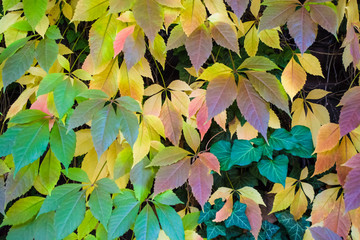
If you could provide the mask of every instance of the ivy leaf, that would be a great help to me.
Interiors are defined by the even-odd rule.
[[[235,164],[232,164],[231,153],[231,143],[227,141],[221,140],[211,146],[210,152],[214,154],[217,158],[220,164],[220,169],[223,171],[227,171]]]
[[[137,239],[152,240],[156,240],[158,237],[160,230],[159,224],[156,216],[154,212],[149,204],[145,204],[147,205],[145,206],[137,217],[135,223],[134,229],[135,235]]]
[[[292,155],[304,158],[309,158],[311,157],[313,152],[314,152],[314,148],[312,140],[312,136],[309,128],[308,128],[304,126],[297,125],[292,128],[291,131],[292,136],[296,139],[297,143],[296,143],[294,148],[290,150]]]
[[[202,212],[201,210],[200,215],[198,221],[199,224],[211,221],[216,218],[216,212],[218,212],[214,209],[211,209],[211,204],[208,202],[207,201],[203,207]]]
[[[59,48],[57,44],[54,40],[47,38],[45,38],[40,41],[36,48],[36,58],[38,61],[42,69],[43,68],[47,73],[51,67],[55,62],[56,61],[59,50]]]
[[[162,228],[170,239],[178,240],[182,240],[185,236],[181,218],[173,208],[169,206],[159,203],[155,202],[155,207],[158,218]]]
[[[232,226],[237,226],[237,227],[249,230],[251,229],[251,227],[247,217],[245,213],[246,207],[246,205],[237,201],[234,203],[233,210],[233,211],[229,218],[226,220],[225,221],[225,226],[228,228]]]
[[[236,165],[243,166],[249,165],[252,162],[257,162],[260,160],[262,152],[260,149],[253,147],[253,145],[247,140],[235,140],[231,151],[231,161],[232,165]]]
[[[139,130],[139,125],[138,120],[135,114],[123,108],[119,107],[117,109],[116,115],[118,120],[120,124],[119,127],[125,138],[131,146],[133,146],[138,136]]]
[[[222,236],[226,236],[226,228],[222,225],[217,224],[212,222],[206,222],[207,229],[206,230],[207,234],[207,238],[210,239],[216,238],[216,237],[220,235]]]
[[[292,135],[291,133],[286,130],[282,128],[278,129],[276,129],[271,135],[269,139],[269,143],[273,149],[279,151],[283,149],[290,150],[294,148],[295,146],[296,140]]]
[[[213,183],[213,177],[210,172],[209,168],[200,161],[195,161],[191,166],[189,178],[189,183],[193,192],[194,196],[201,206],[203,207],[206,202],[209,198],[211,194],[211,191]]]
[[[238,70],[244,69],[248,69],[254,71],[269,71],[275,69],[279,69],[279,68],[274,62],[267,58],[263,56],[251,56],[253,57],[246,58],[241,64],[238,68]],[[252,73],[254,72],[249,72]]]
[[[275,215],[278,219],[278,220],[286,229],[290,237],[290,239],[298,240],[302,240],[306,229],[306,225],[305,227],[301,222],[301,220],[299,221],[295,221],[292,215],[288,212],[283,212],[281,213],[275,213]]]
[[[73,158],[75,152],[76,142],[76,137],[75,133],[72,129],[68,131],[67,131],[66,127],[61,124],[57,122],[55,122],[50,135],[50,146],[56,157],[64,166],[67,169]]]
[[[90,210],[94,217],[99,220],[102,225],[107,229],[107,225],[112,213],[112,200],[110,194],[102,189],[98,187],[96,187],[93,191],[90,196],[90,199],[88,203],[90,208]]]
[[[274,235],[280,228],[279,226],[272,224],[266,220],[262,222],[261,230],[258,237],[260,239],[264,239],[262,240],[268,239],[272,239],[272,238]]]
[[[34,31],[35,28],[41,20],[44,15],[45,17],[45,14],[47,6],[48,1],[46,0],[23,0],[23,3],[24,13],[27,20],[31,26]]]
[[[12,153],[14,158],[15,169],[14,176],[22,168],[27,165],[34,162],[37,159],[43,154],[47,147],[49,142],[49,137],[48,120],[43,120],[35,122],[23,126],[21,131],[17,134],[13,148]]]
[[[257,165],[261,175],[265,176],[267,178],[271,181],[277,183],[279,183],[285,186],[285,180],[287,175],[288,165],[289,161],[286,155],[279,155],[273,160],[268,160],[262,159]]]
[[[155,196],[154,198],[154,202],[155,201],[162,204],[169,205],[176,205],[182,203],[183,203],[176,195],[172,190],[168,190],[164,192]]]
[[[130,174],[130,179],[133,185],[135,193],[136,198],[141,202],[143,202],[149,194],[152,187],[155,173],[154,172],[153,168],[149,168],[145,167],[148,166],[150,162],[148,158],[146,156],[143,160],[138,163],[131,169]]]

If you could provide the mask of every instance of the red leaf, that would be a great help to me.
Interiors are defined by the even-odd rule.
[[[208,168],[220,174],[220,164],[217,158],[214,154],[207,152],[202,152],[204,153],[200,153],[198,156],[201,162],[205,164]]]
[[[169,189],[173,189],[179,187],[185,183],[189,175],[190,169],[190,162],[188,158],[185,159],[180,161],[174,164],[167,166],[160,167],[156,175],[155,180],[154,191],[154,195],[158,195],[157,194]]]
[[[307,49],[307,48],[311,46],[315,40],[317,32],[317,27],[316,23],[314,23],[310,16],[309,12],[303,7],[300,8],[302,9],[297,10],[295,13],[290,16],[287,23],[289,30],[290,34],[294,39],[296,44],[299,48],[301,53],[304,53]]]
[[[169,99],[166,99],[160,113],[160,118],[164,125],[165,131],[165,135],[176,147],[179,143],[182,127],[182,122],[183,120],[181,115],[175,108],[172,103]]]
[[[201,140],[202,140],[204,136],[210,127],[211,123],[211,120],[208,121],[208,109],[206,105],[206,102],[204,101],[198,112],[196,116],[197,124],[197,128],[199,129],[201,136]]]
[[[337,22],[337,16],[335,12],[331,7],[324,5],[311,4],[310,7],[310,15],[314,22],[318,23],[318,24],[329,32],[335,35],[336,35],[337,27],[338,23]]]
[[[200,68],[205,62],[207,60],[211,53],[212,47],[212,39],[208,31],[204,25],[202,25],[195,30],[194,30],[186,40],[185,45],[185,47],[190,58],[192,64],[197,72],[198,72]]]
[[[121,30],[116,36],[114,43],[114,56],[117,56],[122,50],[124,46],[126,38],[134,32],[135,25],[134,25],[127,27]]]
[[[249,0],[240,0],[242,1],[236,0],[225,0],[229,5],[234,12],[238,18],[239,19],[241,18],[245,11],[249,3]]]
[[[189,183],[192,189],[193,194],[196,199],[202,208],[209,198],[210,197],[213,183],[213,177],[210,173],[210,172],[209,168],[200,161],[195,161],[191,166],[189,179]]]
[[[237,104],[241,112],[244,116],[247,121],[262,134],[265,139],[267,139],[267,130],[269,119],[269,104],[262,99],[252,86],[250,82],[246,79],[240,76],[239,76],[237,100]]]
[[[261,210],[259,206],[256,202],[249,198],[243,197],[242,196],[240,202],[241,202],[247,205],[245,212],[246,215],[249,221],[251,228],[251,232],[255,238],[256,240],[257,238],[261,228],[262,220]]]
[[[232,104],[236,97],[237,91],[236,89],[237,87],[235,82],[234,75],[230,73],[226,76],[222,76],[214,79],[209,83],[206,93],[206,102],[208,110],[208,119],[212,118],[228,108]]]

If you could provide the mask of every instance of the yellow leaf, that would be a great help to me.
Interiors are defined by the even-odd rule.
[[[190,101],[190,100],[187,94],[183,92],[179,91],[171,91],[171,99],[174,106],[177,110],[179,112],[186,117],[188,117],[188,112]]]
[[[246,34],[244,42],[244,46],[247,53],[251,57],[256,55],[257,51],[258,51],[259,39],[255,25],[253,25],[247,34]]]
[[[144,120],[148,128],[151,128],[156,131],[156,133],[164,138],[165,138],[165,132],[163,124],[160,119],[159,117],[151,115],[144,115]]]
[[[107,167],[104,167],[106,163],[107,155],[107,151],[103,154],[101,156],[99,162],[98,159],[97,154],[95,150],[95,148],[92,148],[85,156],[82,162],[82,164],[81,169],[85,171],[90,179],[91,183],[94,183],[96,179],[97,180],[104,178],[108,175],[108,171]]]
[[[122,96],[129,96],[140,102],[142,102],[143,97],[144,93],[144,84],[143,79],[139,73],[133,68],[131,68],[128,72],[125,61],[124,60],[120,68],[119,82],[119,86],[120,92]]]
[[[204,0],[205,5],[207,9],[210,13],[210,14],[214,14],[218,13],[222,14],[226,16],[227,14],[226,7],[223,1],[213,0]]]
[[[200,136],[197,130],[189,124],[185,122],[183,122],[183,126],[182,128],[183,132],[186,142],[194,152],[195,153],[196,153],[200,145]]]
[[[74,155],[76,157],[84,154],[90,151],[93,146],[92,138],[90,129],[82,129],[76,132],[76,147]]]
[[[340,189],[340,187],[335,187],[337,188],[330,188],[323,191],[316,195],[316,196],[314,200],[311,215],[311,219],[313,225],[322,221],[327,217],[334,207],[336,202],[337,196]]]
[[[148,61],[144,56],[138,63],[134,65],[135,70],[141,75],[145,77],[149,78],[153,80],[153,78],[150,66]]]
[[[66,1],[62,1],[62,12],[67,19],[70,20],[73,18],[73,10],[70,4],[69,5]]]
[[[168,237],[164,231],[164,230],[161,229],[158,236],[157,240],[170,240],[170,238]]]
[[[317,138],[317,142],[316,147],[314,152],[317,153],[328,151],[334,148],[338,143],[340,139],[340,129],[338,124],[333,123],[329,123],[320,127],[319,132]]]
[[[90,83],[90,89],[98,89],[103,91],[109,95],[111,97],[115,95],[117,93],[118,89],[119,70],[117,60],[116,58],[115,60],[109,63],[105,70],[98,74],[94,75],[93,74],[93,79]]]
[[[164,70],[165,67],[166,54],[166,52],[167,54],[165,42],[163,38],[158,34],[155,37],[154,41],[150,45],[149,49],[154,58],[160,63]]]
[[[46,32],[49,26],[49,20],[47,16],[45,14],[40,21],[36,26],[35,29],[37,33],[38,33],[44,38]]]
[[[300,65],[292,58],[287,65],[284,70],[281,77],[281,81],[283,85],[285,90],[289,95],[292,100],[296,94],[302,89],[306,81],[306,73]]]
[[[173,90],[180,91],[192,91],[192,88],[185,82],[181,80],[175,80],[171,82],[168,86],[168,88]]]
[[[32,94],[34,94],[38,87],[33,87],[35,88],[28,88],[23,91],[17,99],[11,106],[6,116],[6,119],[8,119],[14,116],[20,111],[22,110],[22,109],[25,105]]]
[[[16,23],[20,16],[21,16],[22,12],[21,11],[18,11],[14,12],[9,12],[0,19],[0,34],[4,33],[5,31],[15,23]]]
[[[210,81],[216,78],[218,78],[222,76],[226,76],[230,74],[233,70],[227,66],[221,63],[214,63],[213,65],[207,68],[202,72],[198,78],[198,79],[202,79],[208,81]]]
[[[142,121],[140,124],[139,129],[139,133],[137,138],[134,144],[133,149],[133,154],[134,160],[133,165],[135,165],[143,159],[148,153],[150,149],[150,145],[151,141],[147,124],[146,125],[145,121]]]
[[[270,112],[269,121],[269,127],[274,128],[274,129],[281,128],[281,126],[280,121],[278,117],[272,109],[270,109],[269,114]]]
[[[219,198],[221,198],[223,201],[228,198],[231,194],[233,190],[229,188],[223,187],[219,187],[211,196],[208,201],[209,203],[213,205],[215,200]]]
[[[151,96],[164,90],[164,88],[158,84],[151,84],[151,85],[147,87],[144,91],[144,95],[147,96]]]
[[[215,122],[225,131],[226,131],[226,127],[227,117],[226,110],[224,110],[224,111],[214,117]]]
[[[286,189],[290,188],[297,180],[293,178],[289,177],[287,177],[286,180],[285,184],[285,188],[284,187],[282,184],[276,183],[274,185],[272,189],[269,193],[278,193],[284,190],[285,189]]]
[[[234,117],[234,118],[229,124],[229,129],[231,136],[232,137],[237,130],[238,126],[241,125],[237,118],[238,117]]]
[[[338,174],[332,173],[328,173],[330,174],[327,174],[320,178],[318,180],[323,182],[327,184],[328,185],[340,185],[337,175]]]
[[[236,130],[238,140],[239,139],[250,140],[257,137],[258,135],[258,131],[248,122],[246,122],[242,127],[241,124],[238,124]]]
[[[261,1],[259,0],[252,0],[251,3],[250,10],[254,17],[255,16],[257,19],[258,15],[260,8]]]
[[[349,22],[352,23],[358,23],[359,21],[359,11],[357,10],[358,8],[358,4],[356,0],[349,0],[346,8],[347,12],[347,17]]]
[[[119,142],[118,141],[114,141],[110,146],[108,149],[107,156],[107,162],[106,164],[111,178],[114,179],[114,174],[115,166],[118,155],[123,149]]]
[[[300,63],[307,73],[318,76],[320,76],[324,77],[322,71],[321,65],[319,61],[316,57],[311,54],[307,53],[302,54],[304,55],[298,54],[297,55]]]
[[[307,178],[308,174],[308,169],[306,166],[301,172],[299,180],[305,180],[303,179]]]
[[[206,12],[205,7],[201,1],[202,0],[184,0],[183,3],[184,8],[180,16],[180,21],[182,25],[184,31],[187,36],[188,36],[198,27],[205,21],[206,17]]]
[[[161,93],[159,93],[153,96],[152,96],[146,100],[143,106],[143,111],[144,115],[150,115],[159,116],[161,111],[161,106],[162,102]]]
[[[181,135],[182,124],[183,120],[181,115],[176,109],[171,101],[167,98],[164,103],[161,110],[160,114],[160,118],[163,123],[165,130],[165,134],[168,139],[173,143],[176,147],[179,143]]]
[[[201,240],[203,239],[196,231],[192,230],[185,230],[185,240]]]
[[[315,194],[314,189],[312,185],[304,182],[302,182],[301,185],[304,192],[306,196],[310,199],[310,204],[314,199]]]
[[[237,190],[243,196],[253,200],[256,203],[260,205],[260,204],[266,206],[262,198],[260,193],[255,189],[251,187],[247,187],[247,186]]]
[[[129,173],[125,174],[125,175],[121,177],[116,180],[115,181],[115,182],[120,189],[125,189],[129,181],[130,177],[130,173]]]
[[[277,29],[267,29],[260,32],[259,35],[260,40],[268,46],[274,48],[282,50],[282,49],[280,45],[280,38]]]
[[[271,211],[269,214],[279,211],[287,209],[292,203],[294,199],[295,191],[295,187],[296,187],[295,185],[288,188],[286,190],[286,188],[275,195],[275,197],[272,210]]]
[[[321,125],[322,125],[326,124],[330,122],[330,118],[328,110],[323,106],[322,105],[308,102],[314,115],[317,119]]]
[[[108,1],[88,0],[79,0],[76,6],[74,15],[71,21],[91,21],[96,19],[103,15],[106,11],[109,5]]]
[[[294,217],[295,221],[296,220],[300,219],[307,209],[307,205],[308,205],[307,199],[304,193],[300,188],[295,195],[294,199],[291,205],[290,206],[290,212]]]

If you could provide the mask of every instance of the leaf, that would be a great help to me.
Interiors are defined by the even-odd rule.
[[[290,15],[287,23],[289,30],[290,34],[294,39],[296,44],[299,48],[302,54],[312,45],[315,40],[317,33],[317,27],[316,23],[314,23],[310,16],[309,12],[304,8],[306,7],[301,7],[301,8],[291,15]]]
[[[257,165],[261,175],[265,176],[267,178],[271,181],[277,183],[279,183],[285,186],[285,180],[287,175],[288,165],[289,161],[286,155],[280,155],[276,157],[275,156],[274,160],[270,160],[262,159]]]
[[[265,206],[265,204],[259,192],[254,188],[247,186],[237,190],[240,194],[246,198],[250,199],[255,202],[255,203],[259,205],[261,204]]]
[[[228,171],[233,165],[231,158],[231,143],[227,141],[221,140],[211,146],[210,152],[214,154],[217,158],[220,164],[220,169],[223,171]]]
[[[228,228],[232,226],[237,226],[237,227],[249,230],[251,229],[251,227],[247,217],[245,214],[245,211],[247,207],[246,205],[237,201],[237,202],[234,203],[233,211],[230,217],[226,220],[225,221],[225,226]]]
[[[22,168],[27,165],[34,162],[36,160],[43,154],[47,147],[49,142],[49,137],[48,120],[42,120],[23,126],[21,131],[17,134],[13,148],[12,152],[14,159],[15,169],[14,176]]]
[[[259,30],[260,32],[263,30],[268,29],[272,29],[276,27],[284,25],[289,18],[294,14],[296,6],[298,6],[296,4],[289,2],[291,3],[281,4],[279,1],[279,4],[273,4],[269,6],[264,10],[263,15],[260,20]]]
[[[206,223],[207,229],[206,228],[207,235],[207,239],[212,239],[218,237],[219,235],[224,236],[226,236],[226,228],[224,226],[216,224],[212,222],[208,222]]]
[[[21,111],[18,113],[13,117],[11,119],[9,122],[9,123],[20,124],[24,124],[32,122],[43,118],[48,115],[47,114],[41,111],[34,109],[28,109]]]
[[[219,114],[228,108],[234,101],[237,93],[235,79],[233,74],[230,73],[226,76],[222,76],[218,78],[213,79],[209,84],[207,88],[206,95],[206,102],[208,109],[208,120],[212,119],[215,116]]]
[[[96,113],[93,118],[92,123],[91,133],[95,149],[99,158],[106,150],[116,138],[118,131],[120,123],[117,118],[114,110],[112,106],[108,105]]]
[[[97,184],[98,188],[108,193],[114,193],[112,194],[119,193],[120,193],[120,190],[115,181],[108,178],[103,178],[97,181],[96,182],[96,186]]]
[[[331,92],[326,91],[322,89],[314,89],[309,92],[309,93],[306,97],[306,99],[315,100],[321,99],[322,98],[329,94]],[[306,54],[302,55],[304,56],[308,55]]]
[[[293,216],[291,214],[287,212],[282,212],[284,213],[276,213],[275,215],[278,219],[278,220],[286,229],[290,237],[290,239],[298,240],[302,240],[305,232],[306,227],[301,224],[301,221],[300,223],[294,220]]]
[[[87,174],[83,169],[79,168],[68,168],[66,172],[66,170],[62,170],[62,174],[63,172],[65,176],[74,181],[86,183],[90,183],[90,182],[89,178]]]
[[[360,204],[358,200],[360,195],[359,186],[360,185],[358,180],[360,175],[360,168],[358,167],[353,169],[349,172],[349,173],[346,178],[346,182],[344,186],[344,195],[346,211],[349,211],[358,208]]]
[[[244,43],[244,47],[248,55],[251,57],[255,56],[258,50],[259,40],[259,38],[257,33],[257,29],[254,24],[246,35],[245,38]]]
[[[214,219],[216,215],[216,211],[215,209],[211,209],[211,204],[208,202],[206,202],[202,210],[201,212],[200,210],[200,215],[198,221],[199,224],[204,223],[212,223],[212,221],[210,221]]]
[[[4,49],[0,55],[0,64],[2,64],[4,60],[5,60],[10,57],[14,55],[15,53],[16,52],[26,44],[31,37],[30,36],[28,37],[22,38],[17,40],[13,42]]]
[[[109,222],[108,227],[108,239],[113,239],[121,236],[126,233],[129,229],[134,223],[138,213],[140,207],[140,203],[134,198],[136,197],[130,198],[125,198],[121,197],[124,195],[118,195],[117,197],[121,200],[120,202],[112,212]],[[114,198],[114,202],[115,204],[115,200]]]
[[[34,230],[35,239],[43,240],[50,239],[54,239],[56,238],[56,234],[54,226],[54,212],[49,213],[45,214],[44,214],[36,218],[36,219],[33,226]]]
[[[54,100],[56,109],[59,113],[59,117],[62,118],[73,105],[74,103],[74,98],[76,97],[77,93],[75,87],[75,80],[73,86],[69,78],[65,80],[61,81],[57,86],[54,91]]]
[[[226,1],[229,5],[236,15],[238,19],[240,19],[244,13],[247,8],[248,4],[249,4],[249,0],[238,1],[236,0],[226,0]]]
[[[78,238],[82,239],[83,238],[88,235],[89,235],[90,232],[95,229],[98,223],[98,221],[92,214],[90,210],[86,210],[85,215],[85,216],[82,222],[79,226],[77,230],[78,236]]]
[[[168,146],[170,147],[166,147],[157,153],[149,165],[150,166],[165,166],[178,162],[178,161],[183,159],[189,154],[191,154],[189,152],[179,147],[173,146]]]
[[[35,41],[30,41],[32,42],[27,42],[24,47],[23,47],[13,55],[7,59],[3,68],[2,73],[2,81],[4,86],[4,90],[9,85],[17,80],[22,76],[23,76],[28,69],[29,69],[33,62],[35,55]]]
[[[57,238],[64,238],[75,230],[80,224],[84,218],[86,206],[85,205],[85,192],[78,192],[71,195],[63,200],[60,205],[55,214],[55,227],[57,234]]]
[[[357,104],[357,100],[360,96],[358,93],[359,93],[359,89],[358,87],[354,87],[347,91],[343,96],[340,102],[341,105],[343,105],[340,112],[340,120],[339,118],[340,132],[341,136],[343,136],[350,132],[359,126],[360,122],[360,119],[358,115],[359,110],[358,112],[360,106]]]
[[[76,136],[73,130],[71,130],[67,131],[66,127],[61,124],[57,122],[55,122],[54,126],[52,129],[50,136],[50,146],[56,157],[64,166],[67,169],[73,158],[75,152],[76,144]]]
[[[43,185],[50,195],[56,185],[59,179],[60,175],[61,166],[59,160],[57,159],[52,151],[48,151],[43,160],[40,166],[39,170],[39,174],[40,180]]]
[[[130,180],[133,184],[136,198],[141,202],[143,202],[149,194],[153,184],[154,176],[155,174],[153,168],[149,168],[145,167],[148,166],[150,162],[146,156],[143,160],[138,163],[131,169],[130,174]]]
[[[268,46],[277,49],[282,50],[281,46],[280,45],[280,41],[279,34],[277,29],[265,29],[260,32],[259,35],[260,40]]]
[[[104,107],[105,101],[104,99],[89,99],[91,100],[84,101],[78,104],[70,118],[69,122],[68,123],[68,130],[71,129],[78,127],[88,122],[93,118],[95,114],[101,110]]]
[[[164,166],[160,167],[156,175],[155,180],[154,191],[154,195],[157,195],[159,193],[169,189],[173,189],[179,187],[185,183],[189,175],[190,169],[190,163],[189,159],[185,159],[178,162],[168,166]]]
[[[296,193],[294,197],[294,199],[290,206],[290,212],[293,216],[295,220],[297,220],[301,218],[306,211],[308,206],[308,203],[305,195],[302,189],[299,189]]]
[[[255,71],[269,71],[275,69],[279,69],[277,65],[274,62],[267,58],[263,56],[254,56],[245,59],[238,68],[238,69],[242,69],[246,68]]]
[[[135,25],[132,25],[123,29],[118,33],[117,34],[114,43],[114,56],[117,56],[123,49],[125,42],[126,38],[134,32]]]
[[[135,19],[137,23],[144,31],[148,38],[149,38],[150,42],[153,42],[157,33],[159,32],[162,26],[164,18],[164,14],[163,9],[155,0],[146,0],[142,1],[135,1],[133,8],[132,8]]]
[[[187,0],[182,2],[184,9],[180,16],[180,21],[183,29],[186,35],[189,37],[191,33],[193,33],[195,29],[196,29],[205,21],[206,17],[206,10],[204,6],[200,0]]]
[[[325,5],[311,4],[310,7],[310,15],[313,21],[318,24],[329,32],[336,36],[337,28],[338,28],[338,24],[337,20],[338,20],[336,12],[330,7]]]
[[[209,57],[211,53],[212,47],[212,39],[208,31],[204,25],[201,25],[192,32],[186,40],[185,45],[186,50],[190,58],[192,64],[197,72],[198,72],[200,68],[206,61]],[[196,0],[194,1],[198,1],[200,0]]]
[[[98,18],[103,15],[106,11],[109,5],[107,0],[98,1],[96,0],[79,0],[77,3],[75,10],[74,15],[71,21],[92,21]]]
[[[310,230],[312,237],[316,240],[341,240],[341,237],[339,236],[335,233],[329,229],[325,227],[311,227]]]
[[[284,89],[280,82],[274,75],[264,72],[246,71],[247,76],[255,89],[266,101],[270,102],[276,106],[290,115],[289,109],[288,98]]]
[[[331,150],[332,149],[338,144],[340,137],[339,125],[334,123],[329,123],[320,127],[319,132],[317,138],[317,142],[315,150],[316,153],[319,153]]]
[[[262,134],[265,139],[267,139],[267,129],[269,118],[269,106],[258,94],[251,85],[247,79],[241,77],[239,78],[238,87],[237,104],[241,112],[244,116],[246,120]]]
[[[210,25],[211,34],[216,43],[223,47],[227,48],[239,54],[239,46],[238,42],[237,33],[235,26],[229,24],[224,22],[218,21],[212,21],[213,25]]]
[[[337,188],[331,188],[327,189],[316,195],[315,199],[314,199],[312,211],[311,215],[312,221],[314,224],[322,221],[327,217],[334,207],[336,202],[337,196],[340,188],[336,187]]]
[[[231,166],[234,165],[244,166],[248,165],[252,162],[257,162],[260,160],[262,152],[261,152],[259,148],[255,148],[248,140],[234,140],[234,143],[231,152]]]
[[[145,51],[146,49],[144,39],[144,33],[139,29],[135,29],[133,34],[126,39],[123,50],[124,54],[124,58],[127,66],[127,69],[129,69],[141,60],[144,56]]]
[[[162,204],[169,205],[176,205],[182,203],[183,203],[172,190],[168,190],[164,192],[155,196],[154,198],[154,202],[155,201]]]
[[[189,178],[189,183],[191,187],[193,193],[196,199],[203,208],[205,206],[204,205],[210,196],[213,183],[213,177],[210,173],[210,171],[206,165],[205,165],[200,161],[195,161],[191,166]]]
[[[139,126],[137,118],[135,114],[125,109],[119,108],[118,108],[116,114],[120,123],[120,129],[123,134],[125,138],[131,146],[133,146],[138,136],[138,132]]]
[[[38,61],[40,66],[47,72],[49,72],[49,70],[53,64],[54,64],[57,59],[58,51],[59,53],[59,48],[57,44],[54,40],[47,38],[45,38],[40,41],[36,48],[36,58]]]
[[[183,120],[181,114],[177,111],[176,110],[171,101],[167,98],[164,103],[161,109],[160,116],[160,118],[164,126],[165,130],[165,135],[175,146],[179,145],[180,135],[181,137],[182,124]]]
[[[285,90],[289,95],[292,100],[296,94],[302,89],[305,84],[306,80],[306,73],[303,69],[294,59],[293,57],[286,66],[282,74],[281,79],[282,84]]]
[[[298,58],[300,63],[306,72],[307,72],[313,75],[320,76],[324,77],[322,71],[321,65],[318,59],[314,56],[310,54],[306,53],[302,54],[298,54],[296,55]]]
[[[185,44],[186,38],[186,34],[185,34],[181,25],[176,25],[171,31],[168,39],[166,47],[166,51],[167,51],[178,48],[179,47]]]
[[[47,0],[24,0],[23,3],[24,13],[27,20],[31,26],[34,31],[35,28],[41,20],[42,18],[45,14],[47,7]]]
[[[264,221],[263,222],[261,228],[262,229],[259,234],[258,239],[271,239],[274,235],[280,228],[279,226],[270,223],[266,220]]]
[[[165,232],[168,237],[175,240],[180,240],[184,239],[184,229],[182,225],[182,221],[180,217],[177,213],[172,207],[159,203],[155,203],[155,207],[158,218],[162,228]]]
[[[110,194],[102,189],[98,187],[96,187],[91,194],[90,199],[88,203],[90,208],[90,210],[94,217],[99,220],[102,225],[107,229],[107,225],[111,215],[112,211],[112,200]]]
[[[140,213],[137,217],[135,222],[134,231],[135,235],[137,239],[152,240],[156,240],[159,234],[160,229],[158,221],[154,212],[148,203],[143,209],[142,209]]]
[[[251,227],[251,231],[250,231],[255,238],[257,238],[259,234],[261,227],[262,223],[262,219],[261,210],[258,204],[250,198],[248,198],[244,197],[246,198],[241,198],[240,202],[246,204],[245,216],[246,215],[247,216],[249,223]]]
[[[51,74],[47,74],[41,81],[39,85],[39,88],[37,92],[37,96],[39,96],[54,91],[54,90],[62,81],[65,75],[63,74],[65,73],[49,73]]]
[[[308,128],[304,126],[297,125],[292,128],[291,131],[292,136],[296,139],[297,143],[294,148],[290,150],[292,155],[301,157],[306,158],[307,158],[311,157],[313,152],[314,152],[314,148],[312,140],[312,136],[309,128]]]
[[[276,129],[271,135],[269,139],[269,143],[270,145],[273,149],[278,151],[284,149],[289,150],[293,149],[296,145],[296,140],[292,135],[291,133],[282,128],[278,129]]]
[[[207,152],[203,152],[198,154],[199,160],[204,164],[211,170],[217,172],[220,176],[220,165],[218,160],[214,154]]]
[[[22,198],[15,202],[9,209],[6,213],[6,218],[5,216],[4,220],[1,225],[3,226],[8,225],[18,225],[27,222],[37,214],[44,200],[44,197],[30,196],[28,197]]]
[[[199,134],[196,129],[189,124],[185,122],[183,122],[183,128],[182,128],[185,140],[186,140],[186,142],[195,153],[196,153],[200,145],[200,138]]]
[[[226,200],[226,202],[222,208],[217,212],[216,211],[216,216],[213,222],[221,222],[226,220],[232,214],[233,206],[233,198],[231,194]]]
[[[133,150],[133,159],[135,164],[142,160],[148,153],[150,149],[151,140],[150,137],[150,132],[146,121],[142,121],[140,124],[139,129],[139,133],[136,142],[134,143]]]

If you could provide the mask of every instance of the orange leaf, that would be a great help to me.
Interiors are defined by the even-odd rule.
[[[314,152],[317,153],[328,151],[332,149],[338,144],[340,137],[340,129],[338,124],[333,123],[329,123],[320,127],[319,132],[317,138],[317,142],[316,147]]]
[[[344,186],[346,178],[351,169],[351,168],[347,166],[343,166],[344,162],[345,163],[355,155],[357,154],[357,152],[354,146],[350,140],[346,135],[342,140],[340,144],[337,152],[336,161],[336,169],[340,184]]]
[[[347,238],[351,225],[350,217],[348,213],[345,213],[345,205],[344,200],[342,195],[336,202],[334,207],[331,211],[327,218],[326,218],[324,222],[324,226],[328,228],[339,235],[340,236],[344,238],[342,239],[347,239]]]
[[[311,215],[311,219],[313,224],[319,223],[320,222],[324,220],[329,214],[332,210],[334,208],[337,196],[340,189],[340,187],[335,187],[337,188],[330,188],[323,191],[316,195],[315,199],[314,200]]]
[[[220,164],[216,156],[213,154],[209,152],[202,152],[204,153],[200,153],[198,156],[201,162],[202,162],[210,169],[216,172],[220,175]]]
[[[261,228],[262,220],[261,210],[259,206],[256,202],[249,198],[243,197],[241,197],[239,201],[247,205],[245,212],[246,215],[249,221],[251,228],[251,232],[255,238],[256,240],[257,238]]]
[[[215,222],[220,222],[226,220],[232,214],[233,206],[233,196],[231,195],[227,198],[226,202],[222,208],[216,213],[216,218],[212,221]]]
[[[284,70],[281,77],[281,81],[283,86],[285,90],[289,95],[292,100],[296,94],[302,89],[306,81],[306,73],[302,67],[292,58],[287,65]]]

